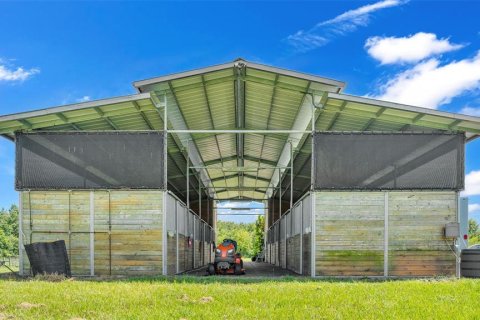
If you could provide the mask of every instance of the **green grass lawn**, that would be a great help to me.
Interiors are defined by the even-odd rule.
[[[102,281],[90,281],[68,280],[60,282],[50,282],[34,280],[0,280],[0,319],[207,319],[211,320],[224,319],[463,319],[480,319],[480,280],[414,280],[377,282],[367,281],[316,281],[293,278],[261,281],[246,278],[190,277],[181,277],[173,279],[149,279]]]

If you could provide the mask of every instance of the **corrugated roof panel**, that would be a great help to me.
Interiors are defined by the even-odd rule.
[[[139,113],[138,114],[134,114],[125,116],[115,116],[109,117],[110,121],[119,129],[117,130],[149,130],[149,128]],[[114,129],[115,131],[115,128],[111,128]]]
[[[221,153],[221,158],[225,158],[236,155],[236,138],[234,134],[218,134],[217,137],[218,143],[220,147]]]
[[[278,83],[284,83],[288,85],[291,85],[296,86],[301,88],[302,87],[306,89],[306,88],[308,85],[309,81],[307,80],[297,78],[281,75],[280,75],[278,79]]]
[[[108,123],[105,119],[97,119],[95,120],[80,122],[76,124],[83,130],[88,131],[94,131],[98,130],[99,131],[112,130],[111,126]]]
[[[198,88],[175,93],[179,108],[189,129],[196,130],[206,130],[213,129],[212,124],[212,120],[209,113],[204,93],[203,88],[200,87]]]
[[[258,129],[262,130],[267,128],[267,124],[272,106],[272,96],[274,92],[274,86],[267,86],[246,81],[246,93],[245,120],[245,124],[247,129]]]
[[[249,76],[261,78],[272,81],[274,81],[277,75],[276,73],[270,72],[265,71],[247,67],[246,70],[246,75]]]
[[[216,139],[214,135],[200,139],[196,139],[196,144],[199,151],[204,161],[210,161],[212,160],[221,158],[216,142]]]
[[[207,86],[206,89],[211,112],[212,113],[215,129],[224,130],[231,129],[235,129],[235,108],[234,85],[233,81],[228,81],[228,82]]]
[[[285,139],[279,139],[275,137],[271,136],[266,136],[264,146],[262,152],[262,159],[265,159],[271,161],[277,162],[280,154],[283,149],[284,146],[286,141]]]
[[[213,72],[207,73],[204,74],[204,80],[208,82],[208,81],[220,79],[231,76],[234,76],[234,68],[232,67],[233,68],[229,68]]]
[[[251,157],[260,158],[261,156],[264,137],[263,135],[251,134],[245,134],[244,140],[245,142],[244,150],[244,154]]]
[[[290,91],[285,90],[277,88],[275,94],[273,108],[271,113],[270,128],[279,130],[283,129],[287,130],[291,129],[297,114],[300,106],[303,100],[303,94],[300,93],[294,94]]]

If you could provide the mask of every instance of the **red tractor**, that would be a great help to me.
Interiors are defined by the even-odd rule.
[[[240,275],[245,273],[245,270],[243,268],[243,261],[240,254],[241,253],[237,253],[237,242],[231,239],[224,239],[222,243],[215,248],[215,256],[214,263],[209,263],[207,270],[208,274],[212,275],[217,274],[231,274]]]

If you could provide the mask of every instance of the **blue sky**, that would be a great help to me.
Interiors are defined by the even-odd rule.
[[[265,215],[265,208],[264,203],[257,201],[234,201],[219,201],[217,205],[217,219],[223,221],[227,221],[241,223],[250,223],[256,221],[258,215]],[[237,208],[244,208],[244,210],[240,210],[234,210]],[[245,209],[249,208],[251,210],[245,210]],[[230,208],[234,208],[233,210]]]
[[[347,81],[346,93],[374,97],[448,111],[480,115],[480,25],[478,21],[480,2],[470,1],[428,1],[374,0],[370,1],[246,2],[102,2],[48,3],[0,2],[0,114],[4,114],[133,93],[132,81],[224,62],[240,57],[249,60]],[[14,146],[6,140],[0,140],[0,207],[7,207],[18,199],[13,187]],[[466,173],[472,216],[480,218],[480,139],[467,145]]]

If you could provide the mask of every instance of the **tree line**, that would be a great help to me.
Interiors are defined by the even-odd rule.
[[[19,233],[18,220],[19,211],[17,205],[12,205],[8,211],[4,209],[0,210],[0,257],[18,256],[18,235]]]
[[[238,251],[245,257],[253,257],[263,250],[264,236],[265,217],[261,214],[254,223],[239,223],[223,221],[217,221],[217,242],[219,243],[228,238],[237,241]]]
[[[469,228],[468,232],[469,238],[468,244],[470,245],[479,244],[480,242],[480,228],[478,223],[473,219],[469,219]]]

